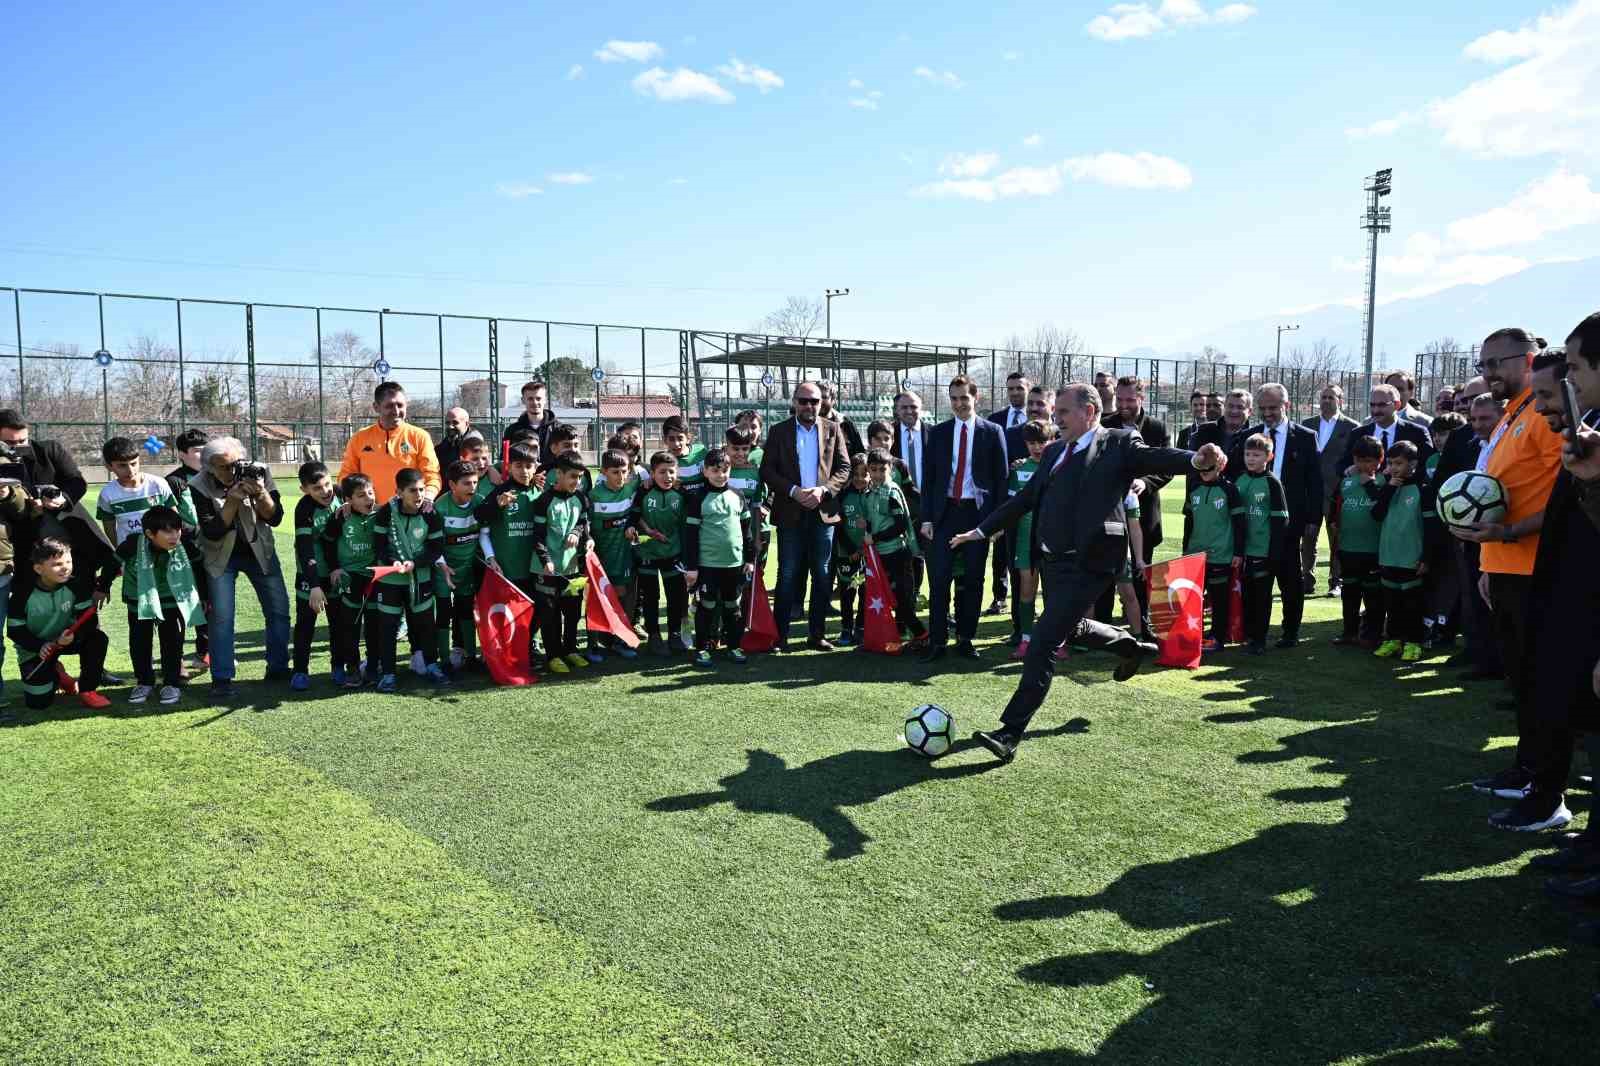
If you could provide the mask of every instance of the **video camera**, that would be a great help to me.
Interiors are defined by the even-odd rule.
[[[247,458],[242,458],[232,462],[232,473],[235,480],[253,480],[264,483],[271,479],[270,470],[266,465]]]

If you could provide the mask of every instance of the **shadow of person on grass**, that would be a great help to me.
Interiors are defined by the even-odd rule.
[[[1081,1062],[1321,1063],[1369,1057],[1405,1062],[1464,1061],[1576,1062],[1592,1060],[1592,1024],[1586,1014],[1595,971],[1589,951],[1568,952],[1569,917],[1544,904],[1537,873],[1478,872],[1550,843],[1537,835],[1495,832],[1483,823],[1490,806],[1457,784],[1483,768],[1471,745],[1433,738],[1426,727],[1445,707],[1494,727],[1496,713],[1465,697],[1408,698],[1408,691],[1439,690],[1440,680],[1421,671],[1397,671],[1395,698],[1377,706],[1329,706],[1325,699],[1262,697],[1271,684],[1263,672],[1243,679],[1245,699],[1260,699],[1244,722],[1274,717],[1317,724],[1280,737],[1275,748],[1239,754],[1241,770],[1303,761],[1329,784],[1274,789],[1255,803],[1295,805],[1306,812],[1212,851],[1133,867],[1094,894],[1045,896],[1011,901],[993,909],[1000,922],[1032,922],[1062,945],[1071,944],[1083,915],[1104,911],[1162,941],[1150,951],[1069,951],[1032,962],[1017,971],[1022,980],[1067,994],[1134,980],[1144,987],[1143,1002],[1088,1055],[1066,1048],[1011,1053],[985,1060],[983,1066]]]
[[[945,766],[903,750],[851,750],[821,758],[791,769],[781,757],[761,749],[747,749],[747,768],[718,780],[721,790],[667,797],[646,803],[646,809],[660,814],[700,810],[726,802],[745,813],[788,815],[812,826],[828,840],[827,860],[847,859],[862,854],[871,838],[854,824],[842,808],[866,805],[907,787],[933,780],[949,780],[982,774],[1000,765],[990,761]],[[969,749],[971,744],[957,744],[950,754]]]

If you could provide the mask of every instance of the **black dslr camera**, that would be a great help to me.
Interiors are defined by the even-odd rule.
[[[25,469],[23,465],[22,457],[13,446],[0,440],[0,478],[21,481],[26,481]]]
[[[235,480],[253,480],[264,483],[270,479],[270,471],[266,465],[247,458],[242,458],[234,461],[232,465],[232,473]]]

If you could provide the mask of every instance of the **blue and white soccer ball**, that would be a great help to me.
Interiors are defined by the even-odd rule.
[[[1440,519],[1449,527],[1462,528],[1478,522],[1501,523],[1507,514],[1508,496],[1501,482],[1491,475],[1474,470],[1458,472],[1449,478],[1440,486],[1437,496],[1437,507]]]
[[[955,724],[951,714],[937,705],[924,704],[917,707],[907,716],[904,726],[904,739],[912,750],[927,758],[936,758],[948,752],[953,744]]]

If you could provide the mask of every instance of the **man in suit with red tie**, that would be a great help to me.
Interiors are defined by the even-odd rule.
[[[994,533],[1011,527],[1026,513],[1034,512],[1034,534],[1038,540],[1045,609],[1035,625],[1021,680],[1003,714],[999,730],[977,732],[974,737],[1003,762],[1011,760],[1029,722],[1047,696],[1053,677],[1055,648],[1070,635],[1092,647],[1108,648],[1123,659],[1112,676],[1121,681],[1132,676],[1144,656],[1155,653],[1156,645],[1138,640],[1126,631],[1084,617],[1104,590],[1114,582],[1127,554],[1124,501],[1135,478],[1224,468],[1227,458],[1217,444],[1207,443],[1198,452],[1146,446],[1136,430],[1102,428],[1099,396],[1093,386],[1080,383],[1064,386],[1056,395],[1056,416],[1063,438],[1044,451],[1039,469],[1024,489],[982,521],[951,539],[953,548],[982,543]]]
[[[1005,447],[1000,426],[976,414],[977,384],[972,378],[961,374],[950,382],[949,396],[954,417],[936,426],[928,435],[928,452],[923,471],[921,531],[931,541],[928,568],[930,580],[930,642],[921,662],[933,662],[945,657],[949,631],[950,590],[957,553],[951,538],[987,518],[1004,500],[1008,475]],[[960,603],[956,604],[957,655],[974,660],[979,656],[973,645],[980,610],[987,541],[965,545],[961,551],[965,572]]]

